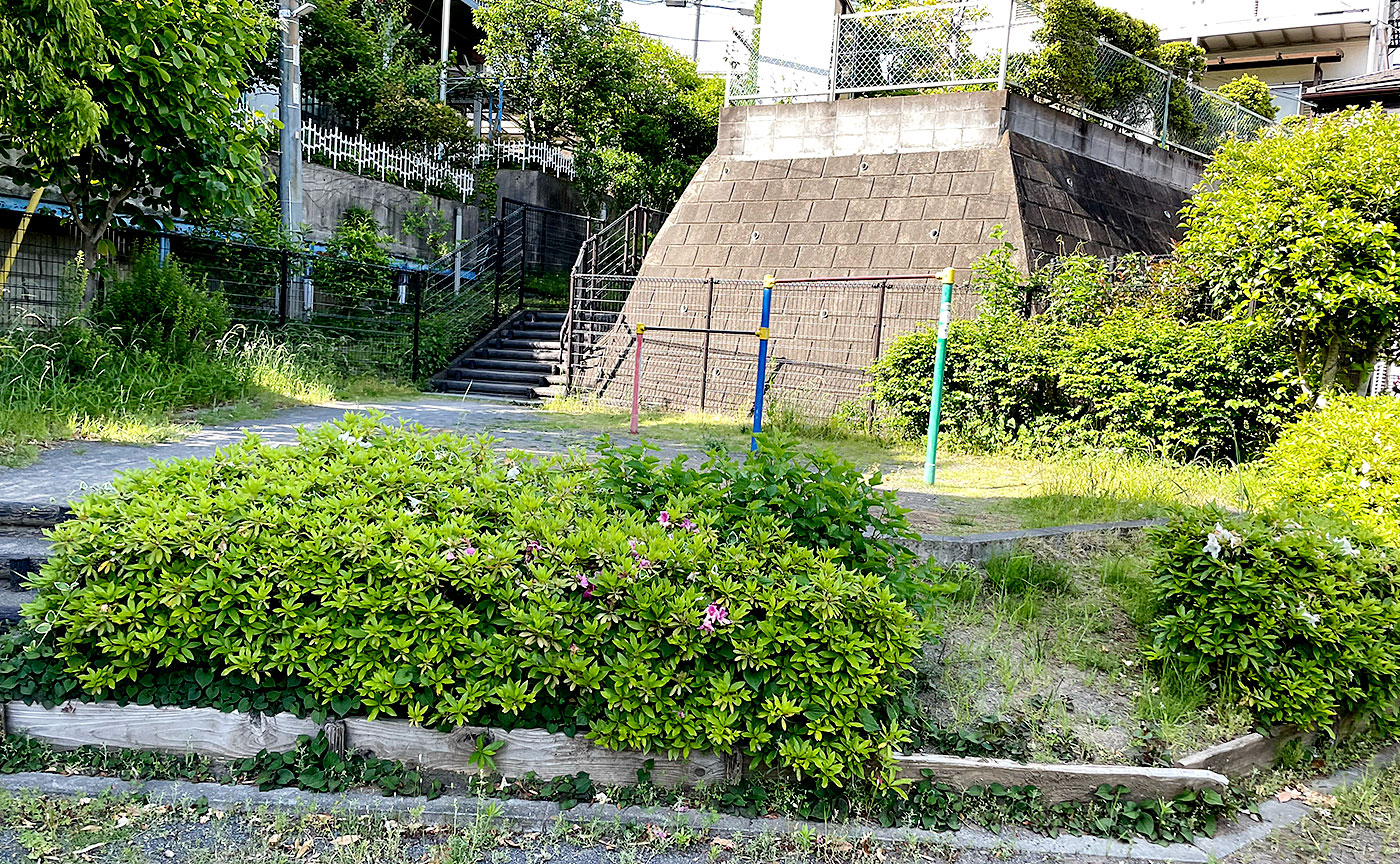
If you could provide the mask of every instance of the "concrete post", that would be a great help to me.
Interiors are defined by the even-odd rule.
[[[301,175],[302,148],[299,25],[295,11],[297,0],[281,0],[279,15],[281,30],[279,117],[281,123],[279,165],[279,195],[283,229],[289,234],[294,233],[304,220]]]

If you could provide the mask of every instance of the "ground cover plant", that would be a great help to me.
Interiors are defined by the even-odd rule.
[[[39,598],[26,612],[38,645],[9,660],[7,681],[44,680],[43,667],[57,662],[94,699],[137,685],[137,700],[148,701],[173,676],[206,688],[225,676],[298,684],[306,709],[407,718],[431,725],[573,725],[604,746],[670,753],[731,751],[824,785],[889,774],[891,749],[904,738],[891,698],[919,643],[922,628],[893,588],[847,540],[811,542],[770,514],[732,515],[712,500],[684,492],[638,506],[623,505],[581,454],[540,460],[496,456],[489,442],[387,426],[353,414],[341,423],[302,433],[300,447],[267,448],[250,439],[210,459],[176,462],[118,479],[114,491],[94,494],[75,504],[76,518],[54,530],[55,553],[38,582]]]

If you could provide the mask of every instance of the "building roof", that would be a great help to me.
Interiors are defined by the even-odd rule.
[[[1319,85],[1309,90],[1309,95],[1340,95],[1344,93],[1362,93],[1383,90],[1400,89],[1400,68],[1396,68],[1335,81]]]

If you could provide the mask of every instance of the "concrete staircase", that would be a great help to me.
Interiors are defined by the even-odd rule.
[[[566,313],[525,310],[515,314],[454,361],[452,365],[433,379],[435,389],[445,392],[517,401],[535,401],[564,392],[562,329]]]

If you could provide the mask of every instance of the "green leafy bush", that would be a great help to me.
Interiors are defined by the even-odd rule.
[[[966,446],[992,450],[1015,446],[1103,446],[1153,450],[1184,459],[1203,454],[1233,458],[1261,450],[1297,411],[1297,391],[1276,375],[1288,362],[1276,340],[1242,323],[1226,321],[1187,323],[1154,311],[1126,308],[1076,326],[1044,315],[1028,319],[994,315],[954,323],[950,331],[943,411],[943,426]],[[874,395],[908,435],[920,435],[927,425],[936,346],[936,328],[928,326],[898,339],[873,367]]]
[[[229,310],[222,295],[211,294],[193,282],[181,264],[172,258],[162,262],[154,246],[141,251],[134,259],[128,277],[114,281],[106,291],[96,315],[97,321],[111,328],[111,335],[122,345],[151,351],[171,360],[181,361],[209,347],[226,333],[230,326]]]
[[[603,437],[596,466],[601,490],[610,496],[613,506],[639,508],[644,512],[664,509],[672,498],[693,500],[692,506],[721,513],[724,519],[739,522],[751,517],[769,517],[792,529],[796,543],[833,554],[842,566],[902,584],[916,570],[916,556],[896,541],[916,538],[894,491],[877,489],[881,476],[866,477],[858,469],[828,451],[800,454],[789,438],[768,433],[759,436],[760,448],[743,462],[715,452],[697,469],[682,455],[663,465],[648,445],[614,446],[608,436]]]
[[[1238,104],[1270,120],[1274,119],[1279,109],[1273,102],[1273,95],[1267,83],[1253,75],[1246,73],[1216,88],[1215,92],[1222,97]]]
[[[54,556],[44,570],[27,621],[91,698],[137,682],[186,673],[202,688],[227,675],[271,684],[303,680],[308,702],[324,710],[404,717],[435,726],[573,720],[603,746],[675,753],[703,750],[737,752],[825,784],[889,775],[891,747],[904,736],[894,720],[893,695],[921,640],[917,620],[881,577],[841,566],[842,549],[818,552],[799,544],[800,528],[766,513],[735,513],[705,497],[683,494],[622,505],[581,455],[545,459],[497,458],[489,441],[384,426],[370,418],[353,416],[301,436],[298,448],[267,448],[251,438],[208,459],[173,462],[118,478],[112,490],[95,493],[75,504],[75,518],[54,530]]]
[[[1300,516],[1232,514],[1213,508],[1184,513],[1153,534],[1156,550],[1153,567],[1162,612],[1151,626],[1150,658],[1190,669],[1251,710],[1260,724],[1292,723],[1311,728],[1323,727],[1345,714],[1383,704],[1400,693],[1400,554],[1357,526]]]
[[[1219,150],[1183,211],[1184,238],[1177,251],[1180,277],[1214,315],[1233,315],[1287,341],[1295,355],[1292,372],[1309,392],[1321,397],[1365,370],[1393,344],[1400,317],[1400,120],[1379,107],[1321,115],[1285,124],[1249,141],[1232,140]]]
[[[1326,407],[1305,415],[1283,432],[1261,461],[1261,476],[1267,496],[1282,505],[1324,513],[1337,518],[1359,522],[1388,538],[1393,543],[1400,543],[1400,400],[1390,397],[1350,397],[1330,399]]]

